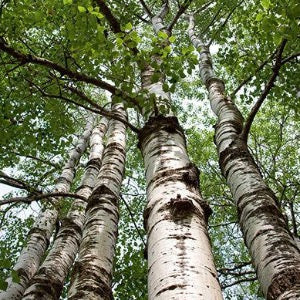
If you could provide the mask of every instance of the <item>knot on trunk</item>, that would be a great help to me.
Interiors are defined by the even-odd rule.
[[[187,198],[184,198],[179,194],[178,193],[176,198],[171,198],[170,201],[169,206],[172,216],[176,217],[181,216],[179,217],[184,217],[190,215],[195,210],[195,206],[193,203],[193,201]]]
[[[182,181],[186,183],[188,185],[186,186],[192,187],[198,190],[199,188],[199,178],[200,172],[196,165],[192,163],[191,162],[188,166],[187,164],[187,169],[182,175]]]

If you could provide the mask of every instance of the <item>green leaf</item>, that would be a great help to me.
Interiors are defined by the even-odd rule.
[[[63,0],[63,4],[66,5],[74,3],[73,2],[73,0]]]
[[[158,33],[158,37],[162,38],[163,39],[167,39],[168,38],[168,34],[167,33],[163,31],[159,31]]]
[[[270,0],[261,0],[261,4],[263,7],[264,8],[267,10],[269,7],[271,3],[270,4]]]
[[[7,289],[8,283],[2,279],[0,279],[0,290],[6,291],[5,290]]]
[[[164,92],[168,92],[169,91],[169,87],[167,83],[164,83],[163,86],[163,90]]]
[[[103,19],[104,17],[104,15],[96,11],[92,11],[91,14],[94,15],[99,19]]]
[[[169,41],[172,43],[174,43],[176,39],[176,37],[175,36],[171,36],[170,38],[169,36]]]
[[[86,8],[82,6],[78,6],[78,11],[81,13],[86,12]]]
[[[130,22],[128,23],[124,26],[124,30],[127,31],[133,30],[132,29],[133,27],[131,23]]]
[[[255,20],[259,22],[260,21],[263,19],[263,13],[261,12],[256,15],[256,19]]]

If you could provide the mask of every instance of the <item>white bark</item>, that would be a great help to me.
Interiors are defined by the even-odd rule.
[[[40,264],[42,258],[49,244],[49,241],[56,223],[58,215],[58,207],[59,199],[52,199],[51,202],[55,205],[50,205],[44,210],[40,212],[33,226],[29,231],[26,244],[21,253],[13,269],[18,272],[20,279],[20,283],[13,282],[11,277],[7,279],[8,283],[7,289],[0,294],[0,299],[5,300],[9,299],[14,300],[21,299],[22,296],[29,283],[29,282],[36,272]],[[87,146],[87,141],[91,133],[92,127],[93,119],[89,118],[84,132],[77,144],[75,148],[71,151],[69,159],[63,168],[61,175],[58,179],[53,192],[68,192],[74,177],[75,171],[75,167],[82,154],[85,150]]]
[[[235,104],[226,96],[224,83],[214,75],[209,49],[195,36],[193,29],[193,20],[191,16],[189,31],[190,38],[196,48],[201,47],[200,54],[200,73],[203,81],[208,89],[211,106],[218,119],[215,136],[221,170],[226,179],[238,209],[239,219],[245,242],[249,250],[264,294],[267,299],[300,299],[300,252],[290,232],[278,205],[276,197],[264,181],[257,166],[248,150],[247,144],[240,136],[243,126],[243,118]]]
[[[112,294],[111,285],[114,253],[117,236],[118,214],[118,202],[120,189],[124,171],[125,157],[125,124],[116,120],[111,120],[109,124],[107,145],[104,151],[103,161],[97,181],[96,186],[88,202],[85,225],[84,224],[83,236],[79,251],[79,256],[74,268],[72,276],[68,299],[112,299]],[[117,114],[126,119],[124,110],[120,105],[116,105],[113,110]]]
[[[73,263],[79,247],[85,216],[85,211],[87,202],[77,198],[72,204],[66,218],[62,220],[62,224],[52,247],[46,258],[36,274],[31,281],[31,285],[26,290],[23,299],[30,300],[36,299],[37,300],[51,300],[59,299],[64,283],[66,277]],[[90,147],[91,147],[89,159],[80,186],[75,194],[82,196],[88,199],[92,192],[101,164],[103,149],[103,138],[106,132],[108,119],[103,118],[99,124],[93,130],[90,139]]]
[[[147,186],[147,207],[144,215],[146,228],[148,236],[148,294],[150,300],[179,299],[222,299],[221,289],[217,277],[217,273],[214,265],[210,242],[207,230],[207,219],[210,213],[208,205],[202,200],[199,191],[199,175],[198,170],[190,161],[187,155],[184,134],[175,117],[166,117],[160,116],[149,120],[140,135],[140,144],[145,163]]]
[[[162,73],[159,82],[152,84],[151,80],[154,70],[149,66],[142,73],[142,87],[150,92],[155,94],[158,99],[165,99],[161,103],[167,106],[166,112],[161,116],[161,110],[154,107],[154,111],[139,136],[139,143],[144,158],[147,186],[147,205],[144,215],[148,241],[147,253],[148,261],[148,294],[150,300],[179,299],[222,299],[221,289],[218,281],[207,230],[207,220],[210,212],[207,203],[201,199],[199,188],[199,175],[198,170],[190,161],[187,154],[184,134],[176,117],[172,117],[170,94],[163,91],[164,76]],[[155,33],[162,29],[168,34],[163,23],[164,18],[167,12],[167,6],[164,6],[159,14],[151,19]],[[151,57],[159,64],[161,58]]]

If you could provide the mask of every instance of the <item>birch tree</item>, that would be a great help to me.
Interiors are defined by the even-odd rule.
[[[46,258],[43,262],[38,271],[31,281],[29,286],[24,294],[23,299],[59,299],[63,286],[64,282],[73,263],[79,246],[85,215],[86,201],[81,199],[75,199],[72,203],[67,216],[61,221],[61,225],[53,244]],[[103,149],[103,138],[106,132],[107,126],[107,119],[103,118],[93,129],[90,138],[90,154],[81,183],[77,190],[76,194],[88,199],[91,194],[101,165]]]
[[[299,283],[300,277],[300,256],[299,249],[291,234],[278,204],[278,200],[271,189],[265,184],[258,167],[248,150],[247,141],[250,128],[254,118],[262,103],[267,96],[274,83],[283,64],[282,54],[287,41],[283,39],[276,51],[273,73],[262,94],[251,110],[245,122],[241,113],[231,99],[226,95],[224,83],[215,74],[208,46],[198,38],[194,30],[194,18],[192,14],[189,18],[189,36],[196,49],[201,49],[200,56],[200,71],[201,77],[208,91],[212,110],[218,118],[215,128],[215,141],[218,151],[220,167],[223,175],[226,179],[237,205],[240,223],[246,244],[249,249],[264,294],[267,299],[297,299],[300,295]]]
[[[111,288],[114,252],[117,236],[119,212],[118,211],[118,202],[121,185],[123,179],[125,160],[125,147],[126,143],[125,134],[126,127],[122,122],[115,120],[111,120],[108,129],[108,137],[101,168],[92,194],[89,199],[86,214],[86,219],[83,230],[83,237],[80,245],[78,258],[73,271],[69,293],[69,299],[112,299],[112,292]],[[121,105],[113,106],[113,112],[121,118],[126,118],[126,113]]]
[[[35,274],[38,268],[44,254],[49,244],[58,217],[59,207],[59,199],[55,198],[51,198],[51,203],[45,210],[41,211],[37,218],[35,223],[29,232],[26,245],[23,249],[13,269],[18,273],[20,279],[19,282],[14,282],[11,277],[8,280],[8,287],[5,292],[0,293],[1,299],[20,299],[22,296],[31,279]],[[68,192],[72,183],[75,174],[76,166],[82,154],[86,149],[89,137],[90,137],[93,125],[93,119],[92,117],[88,119],[87,124],[82,136],[80,137],[76,146],[70,153],[70,157],[64,166],[61,175],[57,180],[54,191],[64,193]]]

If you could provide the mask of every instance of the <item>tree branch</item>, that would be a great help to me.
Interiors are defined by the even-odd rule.
[[[172,32],[173,28],[177,22],[179,18],[183,15],[190,5],[193,0],[185,0],[185,2],[180,6],[178,11],[177,12],[177,13],[172,21],[168,27],[167,31]]]
[[[298,57],[299,55],[300,57],[300,53],[298,52],[299,53],[295,53],[289,56],[290,57],[284,57],[286,58],[282,59],[282,64],[284,64],[291,61],[293,59]]]
[[[233,14],[236,9],[245,1],[243,0],[241,0],[241,1],[237,3],[237,4],[230,12],[223,23],[221,25],[214,33],[211,38],[209,44],[208,42],[208,46],[210,46],[214,40],[215,37],[225,26]]]
[[[24,203],[30,203],[34,201],[37,201],[42,200],[47,198],[64,197],[75,198],[87,201],[87,198],[73,193],[63,193],[55,192],[53,193],[41,194],[28,197],[16,197],[8,199],[4,199],[0,200],[0,206],[7,204],[23,202]]]
[[[233,98],[236,93],[246,84],[261,70],[262,70],[267,63],[273,58],[278,50],[277,48],[266,60],[261,63],[261,65],[257,68],[256,69],[254,73],[252,74],[241,83],[233,92],[230,97]]]
[[[13,153],[18,156],[22,156],[23,157],[32,159],[42,163],[53,167],[57,169],[60,167],[58,164],[53,163],[49,161],[44,160],[34,156],[27,154],[29,155],[22,154],[14,151],[11,153]]]
[[[279,74],[280,69],[282,65],[282,54],[285,46],[287,42],[287,39],[283,39],[281,43],[277,52],[276,59],[273,69],[273,73],[271,77],[266,85],[264,90],[259,98],[252,108],[249,114],[242,131],[240,136],[242,140],[247,141],[250,129],[254,119],[261,106],[263,102],[266,98],[274,85],[275,82]]]
[[[228,288],[241,283],[246,282],[250,282],[255,281],[257,280],[257,276],[249,278],[246,278],[240,279],[233,282],[229,284],[225,285],[221,285],[221,288],[224,289]]]
[[[73,79],[76,81],[80,81],[92,84],[103,89],[108,91],[115,95],[116,91],[119,95],[123,93],[117,89],[117,88],[106,82],[96,78],[88,76],[88,75],[67,69],[62,66],[51,61],[46,59],[29,54],[22,53],[7,45],[5,41],[0,37],[0,49],[10,55],[17,59],[21,62],[25,64],[30,63],[44,66],[51,69],[55,70],[61,74],[61,75],[65,75],[71,79]]]
[[[125,204],[126,208],[128,211],[135,228],[136,228],[136,230],[144,245],[146,248],[146,244],[140,231],[134,219],[134,216],[128,204],[122,195],[120,193],[120,197],[124,204]]]
[[[109,23],[111,28],[114,33],[118,33],[122,32],[121,29],[120,23],[119,22],[112,13],[110,9],[106,4],[105,1],[101,0],[96,0],[95,2],[97,3],[101,10],[101,12],[105,15],[106,19]]]
[[[67,86],[69,87],[65,87],[85,101],[89,103],[98,109],[97,113],[98,113],[109,118],[111,118],[119,121],[123,123],[136,133],[140,132],[139,131],[139,129],[124,119],[104,109],[104,108],[93,101],[83,92],[74,87],[70,86]]]
[[[0,177],[5,179],[0,181],[2,183],[19,189],[23,189],[26,190],[31,193],[39,194],[42,192],[38,190],[37,190],[25,182],[19,179],[14,178],[8,175],[2,171],[0,171]]]
[[[152,12],[150,10],[144,1],[145,0],[139,0],[140,3],[144,9],[144,10],[150,18],[150,20],[153,16]]]

